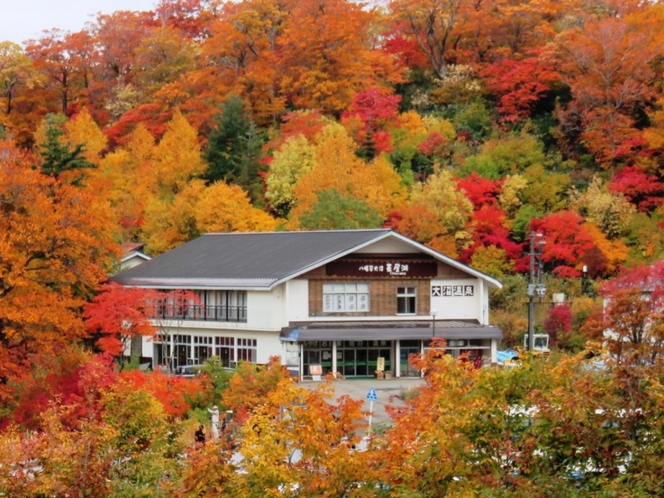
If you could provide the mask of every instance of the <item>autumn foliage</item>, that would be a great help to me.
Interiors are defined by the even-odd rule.
[[[164,496],[380,496],[569,495],[572,471],[587,470],[577,488],[589,494],[662,496],[659,438],[661,431],[661,260],[664,255],[664,99],[661,77],[664,48],[664,11],[657,1],[551,2],[389,0],[379,7],[342,0],[211,2],[199,0],[167,0],[150,11],[99,14],[79,32],[51,29],[22,45],[0,40],[0,494],[11,496],[128,496],[142,488]],[[362,453],[351,450],[363,428],[359,404],[348,399],[336,400],[327,385],[312,393],[298,389],[279,366],[240,365],[222,395],[209,378],[177,379],[167,372],[142,373],[127,363],[130,341],[148,341],[159,325],[154,306],[169,307],[167,296],[106,284],[110,273],[117,271],[121,242],[143,242],[152,257],[210,231],[236,232],[385,226],[504,281],[504,288],[492,295],[491,317],[502,326],[506,339],[518,343],[523,336],[530,233],[541,233],[545,294],[535,316],[560,349],[585,352],[554,363],[507,370],[476,369],[433,350],[416,364],[428,373],[419,396],[394,413],[394,424]],[[232,437],[197,452],[188,446],[196,413],[218,397],[238,416]],[[551,306],[553,293],[565,293],[569,305]],[[608,352],[605,366],[587,361]],[[238,451],[246,464],[238,473]],[[297,448],[302,460],[289,462]]]

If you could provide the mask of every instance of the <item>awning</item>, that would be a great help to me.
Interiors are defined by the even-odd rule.
[[[435,331],[435,336],[446,340],[465,339],[503,339],[503,334],[497,326],[482,326],[477,321],[447,320],[436,320],[435,329],[432,321],[394,321],[375,322],[371,321],[359,322],[312,322],[292,323],[281,330],[280,341],[302,342],[307,341],[326,341],[351,340],[355,341],[376,340],[426,340],[431,339]]]

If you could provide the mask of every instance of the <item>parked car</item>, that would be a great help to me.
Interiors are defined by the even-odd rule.
[[[175,375],[180,377],[191,378],[195,377],[195,376],[199,375],[203,368],[203,365],[182,365],[175,368]]]
[[[204,365],[198,364],[193,365],[184,365],[176,367],[174,374],[181,377],[192,378],[198,375],[203,371]],[[223,370],[231,373],[231,374],[235,372],[235,369],[230,367],[222,367]]]

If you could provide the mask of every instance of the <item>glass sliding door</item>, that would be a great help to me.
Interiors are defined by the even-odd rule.
[[[412,366],[408,361],[411,355],[417,355],[421,354],[421,341],[417,340],[403,340],[400,344],[399,358],[400,364],[400,375],[403,377],[420,377],[420,370]]]

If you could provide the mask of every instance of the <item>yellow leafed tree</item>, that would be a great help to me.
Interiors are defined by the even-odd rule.
[[[147,203],[145,221],[142,227],[143,239],[146,244],[146,251],[152,255],[157,255],[187,242],[201,234],[197,231],[194,213],[196,205],[205,188],[203,180],[195,180],[187,185],[171,200],[161,199],[154,197]]]
[[[195,215],[196,225],[200,233],[213,232],[239,232],[272,231],[277,227],[277,220],[265,212],[252,206],[247,194],[238,185],[229,185],[224,182],[217,182],[204,190],[196,206]]]
[[[355,155],[357,145],[341,125],[333,124],[323,129],[317,137],[316,166],[309,172],[303,176],[293,189],[295,206],[291,212],[289,227],[293,229],[299,229],[299,218],[317,202],[319,194],[335,188],[341,195],[348,195],[365,202],[384,216],[405,198],[405,191],[400,182],[400,178],[385,158],[379,158],[371,163],[366,163]]]
[[[452,175],[449,171],[443,170],[429,177],[425,184],[416,184],[413,188],[409,202],[401,211],[401,218],[395,222],[395,227],[399,232],[452,257],[457,257],[461,249],[467,247],[472,238],[472,234],[469,230],[468,224],[473,212],[472,204],[463,191],[458,190]]]
[[[64,138],[73,144],[85,144],[82,155],[89,161],[98,165],[103,151],[107,148],[107,140],[106,136],[101,130],[90,114],[87,109],[83,109],[78,115],[68,121],[65,125],[65,133]]]
[[[120,228],[122,242],[139,238],[140,226],[145,215],[145,206],[148,200],[154,196],[154,191],[152,171],[152,158],[155,147],[154,139],[144,125],[140,124],[132,132],[127,143],[124,147],[106,155],[100,162],[100,167],[97,174],[106,182],[114,218],[116,223]]]
[[[269,173],[266,179],[266,189],[265,196],[273,210],[280,214],[287,214],[294,201],[293,188],[303,176],[314,168],[316,161],[316,150],[302,134],[288,138],[278,151],[274,152],[274,158],[270,165]]]
[[[153,255],[167,251],[207,232],[235,232],[274,231],[278,221],[266,213],[252,206],[246,193],[239,186],[218,182],[207,188],[202,180],[192,180],[171,201],[154,199],[148,205],[146,211],[146,219],[143,229],[148,252]]]
[[[161,195],[168,195],[176,192],[181,189],[186,182],[194,177],[199,176],[205,171],[206,166],[201,156],[201,152],[197,137],[197,132],[180,112],[176,111],[171,121],[168,125],[166,132],[154,151],[153,158],[153,177]]]

